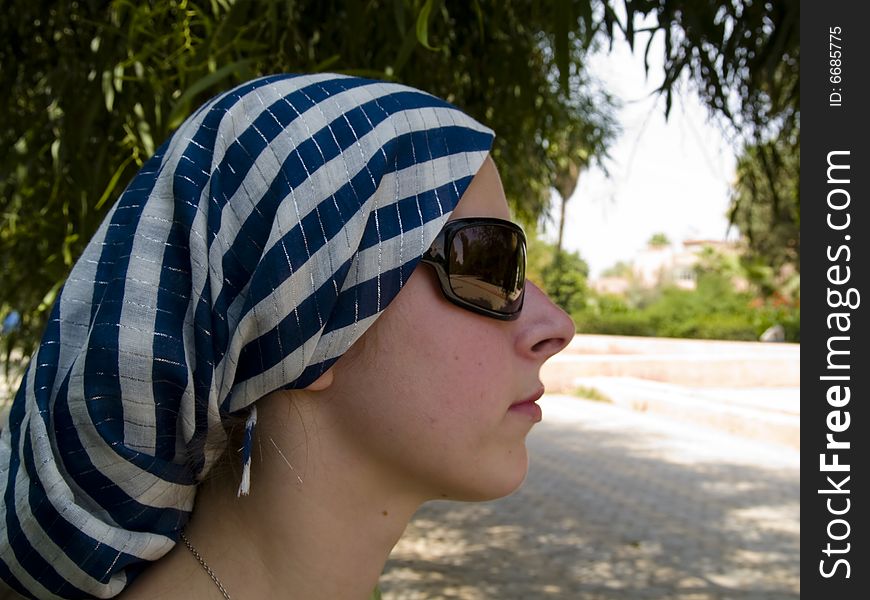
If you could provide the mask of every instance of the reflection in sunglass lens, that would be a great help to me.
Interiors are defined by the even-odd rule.
[[[481,307],[500,312],[511,313],[519,309],[525,278],[525,249],[519,234],[509,228],[490,225],[476,225],[463,228],[454,235],[450,248],[448,270],[451,287],[456,295]]]

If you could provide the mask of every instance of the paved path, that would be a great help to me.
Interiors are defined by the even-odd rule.
[[[380,582],[385,600],[450,599],[524,599],[632,600],[650,598],[683,600],[734,599],[799,599],[799,452],[795,449],[758,442],[613,406],[565,396],[546,396],[542,401],[545,417],[528,438],[532,464],[525,487],[507,499],[481,504],[434,502],[422,507],[391,556]]]

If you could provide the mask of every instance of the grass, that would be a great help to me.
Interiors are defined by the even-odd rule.
[[[613,403],[613,401],[605,394],[593,387],[581,386],[573,390],[574,395],[588,400],[606,403]]]

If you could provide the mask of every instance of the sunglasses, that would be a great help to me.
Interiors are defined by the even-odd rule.
[[[483,315],[502,320],[512,320],[517,318],[523,305],[526,261],[526,240],[523,230],[517,225],[507,220],[485,217],[469,217],[447,222],[421,260],[434,267],[443,293],[448,300],[461,307]]]

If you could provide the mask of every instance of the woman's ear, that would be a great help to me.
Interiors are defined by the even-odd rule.
[[[333,383],[334,377],[334,372],[333,367],[330,367],[316,380],[303,389],[307,391],[322,391],[328,388]]]

